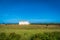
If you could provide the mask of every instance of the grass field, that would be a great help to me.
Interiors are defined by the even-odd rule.
[[[17,39],[20,38],[19,40],[60,40],[60,36],[59,35],[60,35],[60,25],[17,25],[17,24],[16,25],[13,25],[13,24],[12,25],[4,25],[4,24],[0,25],[0,33],[2,35],[4,34],[5,35],[6,34],[6,35],[10,35],[10,34],[14,35],[15,34],[16,35],[16,34],[19,34],[21,36],[21,38],[19,37],[18,38],[16,37],[17,39],[14,38],[14,39],[11,38],[10,40],[17,40]],[[0,38],[0,40],[7,40],[7,39]],[[57,36],[56,38],[54,38],[56,34]],[[39,34],[40,36],[38,36]],[[51,37],[49,35],[51,35]],[[53,38],[52,38],[53,35]],[[46,34],[47,33],[47,35]],[[57,33],[55,34],[55,33]],[[10,38],[10,36],[9,37]],[[35,36],[37,36],[35,37]],[[57,38],[57,37],[59,37]],[[13,37],[14,37],[14,36]],[[41,36],[41,37],[40,37]],[[48,36],[48,37],[47,36]],[[47,38],[46,38],[47,37]],[[48,38],[48,39],[47,38]],[[8,40],[9,40],[9,39]]]

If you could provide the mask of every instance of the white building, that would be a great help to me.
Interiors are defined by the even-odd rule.
[[[31,24],[27,21],[21,21],[20,20],[19,25],[28,25]]]

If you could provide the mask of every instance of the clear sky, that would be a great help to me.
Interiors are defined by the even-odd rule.
[[[54,22],[60,23],[60,0],[0,0],[0,23],[17,23],[21,20],[27,20],[31,22],[43,22],[48,23],[46,22],[51,22],[56,23]]]

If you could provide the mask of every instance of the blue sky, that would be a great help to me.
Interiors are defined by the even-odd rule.
[[[0,0],[0,23],[17,23],[21,20],[26,20],[32,22],[43,22],[48,23],[46,22],[51,22],[56,23],[54,22],[60,23],[60,0]]]

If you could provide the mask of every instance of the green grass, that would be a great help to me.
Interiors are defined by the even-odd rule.
[[[60,33],[60,26],[58,25],[48,25],[50,26],[42,25],[0,25],[0,32],[4,32],[9,33],[14,32],[18,34],[29,33],[27,34],[31,33],[29,34],[33,33],[32,34],[34,33],[45,32],[50,32],[59,31]]]
[[[0,25],[0,33],[5,33],[8,37],[9,39],[10,37],[9,36],[11,33],[16,33],[14,34],[17,35],[15,34],[20,35],[21,38],[18,40],[59,40],[56,36],[53,35],[57,35],[59,36],[59,39],[60,37],[59,34],[60,36],[60,25],[48,25],[50,26],[42,25]],[[49,35],[51,36],[51,38],[51,39],[46,39],[46,38],[47,35],[48,37],[47,38],[50,38]],[[16,40],[18,39],[12,39],[12,40]],[[57,38],[55,39],[53,39],[55,37]],[[45,34],[46,32],[47,34],[48,35]],[[52,38],[52,35],[54,37]],[[15,35],[13,34],[11,34],[13,35]],[[5,38],[4,40],[6,40]],[[2,35],[3,35],[4,34],[2,34]],[[38,36],[39,35],[41,36]],[[36,36],[38,37],[35,37]],[[15,38],[16,38],[16,37],[15,36]],[[43,38],[40,38],[41,37]],[[37,39],[35,39],[35,38],[36,38]],[[45,39],[44,39],[44,38],[45,38]],[[10,39],[10,40],[11,40],[11,39]]]

